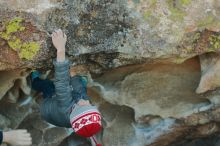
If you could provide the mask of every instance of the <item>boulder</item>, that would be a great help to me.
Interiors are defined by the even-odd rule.
[[[72,132],[62,128],[55,127],[45,122],[40,118],[38,100],[39,94],[34,94],[31,90],[28,80],[31,70],[36,69],[44,71],[51,70],[49,77],[53,78],[52,60],[55,56],[56,51],[52,45],[50,34],[56,29],[61,28],[68,36],[66,48],[66,54],[73,66],[71,73],[82,72],[89,76],[89,88],[88,92],[91,97],[92,103],[98,106],[103,116],[103,129],[97,137],[105,146],[142,146],[146,145],[155,146],[166,146],[186,144],[191,145],[187,143],[189,139],[194,140],[198,138],[210,137],[219,133],[219,108],[220,102],[218,72],[220,41],[220,26],[219,21],[220,3],[216,0],[107,0],[28,0],[0,0],[0,79],[1,83],[0,92],[0,114],[3,121],[0,125],[2,129],[15,128],[27,128],[34,138],[33,145],[39,146],[84,144],[89,145],[89,141],[70,134]]]

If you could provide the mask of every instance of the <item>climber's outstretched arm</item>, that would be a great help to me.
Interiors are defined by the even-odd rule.
[[[55,89],[56,95],[54,98],[62,105],[69,104],[71,99],[71,93],[70,82],[69,67],[69,63],[68,59],[65,59],[65,47],[67,38],[65,34],[62,30],[59,29],[59,30],[53,32],[52,35],[52,40],[53,44],[57,51],[57,57],[55,61],[54,60],[55,72]]]

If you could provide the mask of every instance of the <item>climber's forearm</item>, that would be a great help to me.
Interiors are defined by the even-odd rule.
[[[52,33],[52,40],[53,44],[57,51],[57,62],[64,62],[65,60],[65,47],[67,39],[67,37],[64,32],[60,29],[57,30]]]
[[[57,62],[64,62],[65,60],[65,49],[61,49],[63,50],[57,50]]]

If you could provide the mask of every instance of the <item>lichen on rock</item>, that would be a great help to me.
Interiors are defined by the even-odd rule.
[[[218,34],[214,34],[210,36],[209,39],[209,46],[208,46],[210,51],[216,52],[215,51],[220,49],[220,35]]]
[[[10,34],[18,31],[22,31],[25,30],[25,27],[21,26],[21,24],[20,23],[24,20],[21,18],[15,18],[11,20],[6,26],[6,34]]]
[[[171,13],[170,18],[174,21],[183,21],[184,17],[185,15],[186,17],[186,12],[184,11],[183,6],[188,5],[189,5],[191,1],[189,0],[167,0],[167,2],[169,9]]]
[[[0,21],[1,25],[0,30],[0,49],[3,55],[0,55],[0,62],[5,62],[3,63],[7,66],[11,65],[13,69],[14,68],[21,66],[29,65],[34,66],[34,65],[36,61],[45,60],[48,56],[48,49],[46,43],[46,33],[41,30],[43,28],[40,28],[37,24],[35,17],[33,15],[25,13],[26,12],[19,12],[11,10],[0,8]],[[2,51],[5,50],[5,52]]]
[[[20,33],[25,30],[25,28],[21,23],[25,20],[23,19],[18,17],[14,17],[16,18],[12,18],[9,22],[4,22],[5,24],[5,31],[1,32],[0,31],[0,36],[1,38],[6,40],[7,41],[9,46],[14,50],[18,52],[20,58],[22,59],[33,60],[33,58],[37,53],[40,48],[40,44],[37,42],[25,42],[25,40],[21,40],[17,35],[16,37],[16,33]]]

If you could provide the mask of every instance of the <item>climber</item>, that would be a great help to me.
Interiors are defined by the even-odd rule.
[[[75,133],[81,136],[92,139],[97,146],[101,146],[101,144],[97,144],[97,140],[96,140],[94,135],[101,130],[101,116],[96,106],[91,105],[89,101],[89,96],[88,98],[86,89],[87,82],[87,78],[79,75],[72,74],[70,78],[69,71],[69,60],[65,58],[65,46],[67,38],[65,34],[60,29],[52,32],[52,40],[53,44],[57,51],[57,58],[53,62],[55,69],[55,78],[54,83],[47,79],[44,80],[40,78],[40,73],[37,71],[32,72],[31,76],[32,84],[32,88],[37,91],[42,92],[44,98],[40,108],[42,117],[48,122],[56,126],[63,127],[72,128]]]
[[[32,139],[30,133],[28,133],[26,129],[19,129],[15,130],[5,131],[0,131],[0,146],[2,143],[6,143],[11,145],[22,146],[28,146],[32,145]]]

